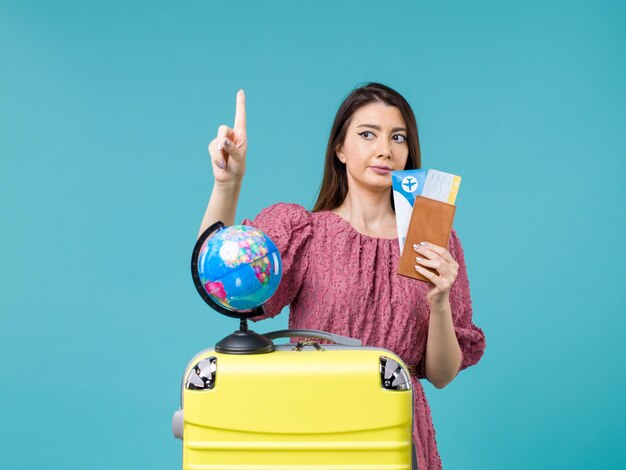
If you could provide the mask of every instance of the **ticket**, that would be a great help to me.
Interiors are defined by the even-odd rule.
[[[428,171],[421,195],[432,199],[451,204],[454,204],[456,199],[461,181],[461,177],[460,176],[432,169]]]
[[[427,171],[423,169],[410,169],[412,170],[396,171],[392,171],[392,186],[400,251],[402,253],[405,242],[414,203],[415,197],[421,195],[424,185],[426,179]]]

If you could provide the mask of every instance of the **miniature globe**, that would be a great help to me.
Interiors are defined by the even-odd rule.
[[[197,261],[198,277],[207,294],[219,305],[231,311],[246,311],[259,307],[274,294],[280,282],[282,274],[282,264],[279,251],[270,238],[263,232],[255,228],[242,225],[235,225],[220,229],[207,239],[200,248]]]

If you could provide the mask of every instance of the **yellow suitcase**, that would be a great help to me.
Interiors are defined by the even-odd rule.
[[[173,415],[173,434],[183,440],[183,470],[415,470],[417,466],[412,440],[413,405],[411,384],[408,370],[399,357],[385,349],[359,346],[360,341],[323,332],[308,330],[283,330],[263,335],[272,340],[281,337],[296,337],[303,340],[296,344],[275,345],[273,352],[261,354],[224,354],[212,348],[202,351],[193,358],[185,370],[181,390],[181,408]],[[336,344],[320,344],[312,338],[331,341]]]

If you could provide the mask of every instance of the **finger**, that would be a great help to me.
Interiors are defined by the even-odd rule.
[[[429,280],[435,287],[437,289],[442,292],[445,292],[449,290],[451,286],[453,281],[449,281],[448,277],[442,275],[438,275],[429,270],[422,266],[416,264],[415,269],[416,271],[421,274]]]
[[[226,166],[226,160],[222,152],[217,149],[217,138],[209,143],[208,148],[209,153],[211,157],[212,164],[218,168],[223,170]]]
[[[439,259],[443,258],[440,255],[430,248],[430,247],[434,245],[424,245],[421,244],[417,245],[413,245],[414,251],[418,253],[419,255],[427,258],[432,260],[435,259]]]
[[[231,139],[226,138],[221,146],[221,153],[226,163],[232,158],[235,161],[242,161],[245,155],[241,149],[230,140]]]
[[[242,88],[241,90],[238,91],[236,101],[236,112],[235,116],[234,129],[245,132],[246,126],[246,119],[245,98],[245,94]]]
[[[438,274],[438,279],[440,282],[447,281],[450,287],[455,281],[458,274],[458,270],[456,266],[450,263],[445,262],[443,259],[435,260],[426,260],[420,257],[416,257],[417,266],[429,268],[435,270],[435,274]],[[441,284],[440,287],[445,290],[446,284]]]
[[[415,270],[422,275],[435,284],[439,276],[436,274],[430,271],[424,267],[419,265],[415,265]]]
[[[221,125],[218,129],[217,134],[217,150],[222,150],[229,145],[230,141],[233,137],[234,133],[233,129],[225,125]]]
[[[430,249],[436,253],[443,258],[450,262],[456,262],[447,249],[443,247],[427,242],[422,242],[426,248]]]
[[[420,257],[416,257],[415,259],[417,263],[422,266],[430,267],[430,268],[434,269],[441,274],[443,270],[447,272],[448,266],[441,258],[434,260],[425,259]]]
[[[413,247],[416,252],[420,252],[426,255],[430,258],[433,256],[428,256],[427,253],[434,253],[442,258],[448,262],[455,263],[457,262],[454,259],[450,254],[447,249],[443,248],[443,247],[426,242],[422,242],[419,244],[414,244]]]

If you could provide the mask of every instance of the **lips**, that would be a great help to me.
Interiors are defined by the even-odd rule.
[[[391,172],[392,170],[391,168],[387,166],[376,165],[368,167],[371,169],[375,172],[379,174],[387,174]]]

